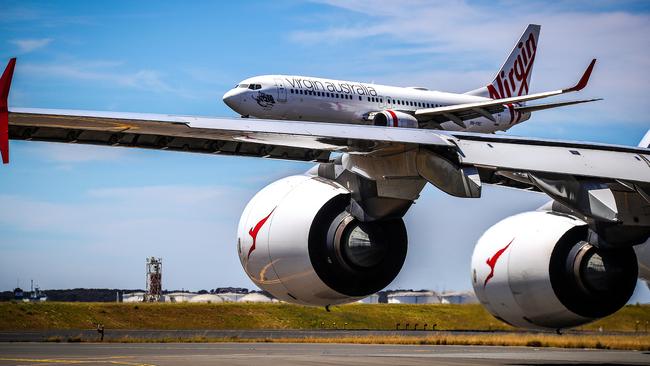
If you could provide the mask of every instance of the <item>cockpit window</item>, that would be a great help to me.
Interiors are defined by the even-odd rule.
[[[248,87],[248,89],[255,90],[261,89],[261,85],[259,84],[250,84]]]
[[[241,88],[248,88],[249,86],[249,84],[239,84],[238,87]]]

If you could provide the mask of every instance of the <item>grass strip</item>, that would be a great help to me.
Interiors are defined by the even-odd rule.
[[[444,334],[428,335],[420,337],[382,336],[360,336],[289,338],[249,338],[229,337],[215,338],[199,336],[185,337],[141,338],[132,337],[110,338],[104,342],[117,343],[208,343],[231,342],[298,343],[328,343],[351,344],[384,344],[407,345],[467,345],[490,346],[519,346],[539,348],[546,347],[566,348],[650,351],[650,335],[561,335],[541,333],[537,334],[503,333],[501,334],[462,335],[454,334]],[[97,342],[96,338],[85,339],[80,336],[67,338],[59,337],[52,337],[47,340],[53,342]]]

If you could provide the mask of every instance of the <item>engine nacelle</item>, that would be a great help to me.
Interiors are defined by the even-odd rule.
[[[291,176],[272,183],[257,193],[244,209],[238,228],[238,254],[246,273],[257,286],[282,300],[295,303],[324,306],[351,302],[368,296],[386,287],[398,274],[406,258],[407,240],[405,225],[401,219],[362,223],[345,211],[350,202],[350,192],[335,182],[322,178],[306,176]]]
[[[413,128],[418,128],[418,123],[417,119],[413,116],[409,114],[403,112],[395,111],[389,109],[376,113],[373,118],[373,124],[376,126],[398,127]]]
[[[637,279],[637,263],[634,251],[631,247],[604,250],[587,243],[588,227],[584,222],[571,216],[547,211],[537,211],[524,213],[507,218],[488,229],[477,243],[472,258],[472,280],[475,293],[482,304],[497,318],[514,326],[528,328],[547,328],[556,329],[577,326],[610,315],[622,307],[632,295]]]

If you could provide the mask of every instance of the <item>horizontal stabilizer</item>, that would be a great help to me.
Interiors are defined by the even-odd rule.
[[[504,106],[516,104],[534,100],[541,99],[582,90],[587,84],[597,59],[593,59],[578,82],[571,87],[552,91],[545,92],[498,99],[491,99],[468,103],[440,107],[419,109],[415,111],[415,116],[422,118],[428,117],[430,118],[438,115],[445,116],[452,114],[462,120],[474,118],[478,115],[475,113],[467,113],[467,111],[479,108],[486,110],[490,113],[498,112],[504,109]]]
[[[566,106],[603,100],[601,98],[593,98],[595,99],[578,100],[562,102],[542,104],[538,105],[527,106],[515,107],[515,110],[521,113],[528,113],[543,110]]]

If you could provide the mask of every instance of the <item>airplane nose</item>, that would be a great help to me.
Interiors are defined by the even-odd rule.
[[[240,98],[240,96],[235,89],[231,89],[223,95],[223,102],[229,107],[234,110],[236,109]]]

